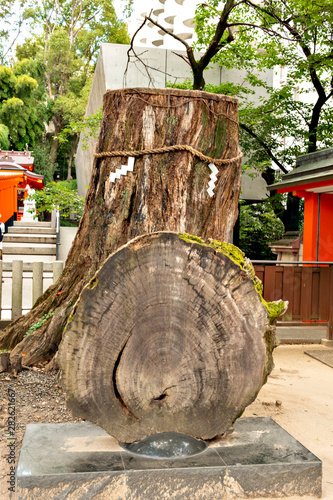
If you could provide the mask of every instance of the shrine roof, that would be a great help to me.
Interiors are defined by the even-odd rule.
[[[282,181],[268,186],[268,190],[275,190],[286,189],[302,185],[317,183],[324,181],[332,181],[333,186],[333,148],[331,148],[299,156],[296,160],[296,168],[291,172],[282,176]]]
[[[29,166],[33,165],[34,161],[34,157],[31,155],[31,151],[26,150],[24,151],[13,151],[1,150],[0,148],[0,163],[3,159],[5,161],[9,161],[13,162],[22,166]]]

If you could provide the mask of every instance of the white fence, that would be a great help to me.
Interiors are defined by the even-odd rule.
[[[63,269],[64,265],[64,261],[56,261],[49,263],[38,262],[28,263],[18,260],[11,262],[6,262],[0,261],[0,320],[14,320],[19,316],[28,312],[33,306],[41,294],[53,283],[57,281]]]

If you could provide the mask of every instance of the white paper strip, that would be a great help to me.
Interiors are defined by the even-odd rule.
[[[135,159],[134,157],[129,157],[128,160],[128,164],[126,165],[121,165],[121,168],[116,170],[115,172],[111,172],[110,177],[110,182],[115,182],[115,179],[120,179],[121,175],[126,176],[128,172],[133,172],[134,167]]]
[[[210,197],[213,197],[214,195],[214,190],[216,183],[217,179],[217,175],[215,175],[219,172],[217,168],[214,163],[211,163],[208,165],[212,172],[210,175],[210,179],[211,179],[208,184],[209,185],[209,189],[208,187],[207,191]]]

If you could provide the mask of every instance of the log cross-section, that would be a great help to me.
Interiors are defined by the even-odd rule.
[[[183,239],[176,233],[160,232],[136,238],[110,256],[81,294],[73,316],[67,327],[60,353],[62,376],[69,406],[75,415],[94,422],[121,441],[132,442],[158,432],[175,431],[206,439],[210,439],[227,431],[235,419],[254,398],[265,381],[272,351],[266,346],[270,330],[268,314],[251,278],[225,254],[210,247]]]

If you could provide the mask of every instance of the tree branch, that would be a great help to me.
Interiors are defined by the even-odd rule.
[[[209,45],[205,53],[201,58],[198,63],[201,69],[204,70],[208,65],[213,57],[218,53],[220,49],[219,45],[220,41],[228,27],[227,22],[229,16],[235,6],[235,0],[227,0],[225,4],[224,8],[217,25],[215,33],[212,40]]]
[[[267,145],[257,134],[250,129],[247,125],[240,123],[240,127],[244,130],[252,137],[257,141],[266,152],[267,154],[272,160],[280,169],[284,174],[289,173],[286,169],[275,156]]]

